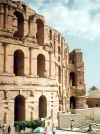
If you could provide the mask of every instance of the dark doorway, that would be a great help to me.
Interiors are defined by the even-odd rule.
[[[76,107],[76,100],[74,96],[71,96],[70,99],[70,109],[75,109]]]
[[[46,118],[47,116],[47,100],[45,96],[43,94],[41,97],[40,95],[39,102],[39,118]]]
[[[20,95],[18,95],[15,99],[15,110],[14,108],[15,112],[14,110],[15,114],[14,112],[15,117],[15,121],[20,121],[25,120],[25,97]]]

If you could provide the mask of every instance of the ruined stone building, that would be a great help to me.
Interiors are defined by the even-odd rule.
[[[42,118],[50,118],[56,121],[57,119],[57,115],[58,111],[64,111],[69,110],[72,108],[84,108],[85,96],[84,71],[84,66],[81,49],[76,49],[69,53],[68,45],[65,43],[65,39],[59,32],[52,28],[46,25],[44,16],[39,15],[33,10],[29,8],[25,3],[21,2],[17,2],[10,0],[0,0],[0,60],[0,120],[0,124],[4,123],[13,125],[15,121],[28,120],[32,120]]]

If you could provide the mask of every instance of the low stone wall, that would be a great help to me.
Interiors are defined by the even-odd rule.
[[[100,107],[96,107],[94,108],[81,109],[77,109],[76,108],[75,113],[80,114],[81,118],[81,119],[88,120],[96,120],[94,121],[100,120]]]
[[[97,108],[93,108],[81,109],[76,109],[71,112],[73,113],[59,113],[58,116],[58,128],[61,129],[70,127],[70,121],[73,120],[74,120],[74,127],[79,127],[88,123],[95,122],[96,121],[100,121],[100,107],[95,107]]]

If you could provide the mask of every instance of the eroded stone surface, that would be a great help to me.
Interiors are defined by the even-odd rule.
[[[0,65],[0,124],[4,123],[13,125],[14,121],[21,120],[31,120],[41,118],[50,118],[56,122],[57,120],[57,115],[58,111],[70,111],[71,108],[84,108],[85,98],[85,93],[86,91],[84,81],[84,66],[81,49],[76,49],[69,53],[68,45],[67,45],[63,36],[57,31],[46,25],[44,16],[39,15],[33,10],[28,7],[25,3],[21,2],[17,2],[10,0],[0,0],[0,60],[1,58]]]

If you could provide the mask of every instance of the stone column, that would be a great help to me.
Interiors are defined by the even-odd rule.
[[[7,47],[8,44],[7,43],[3,43],[4,53],[4,64],[3,69],[3,73],[7,73],[7,49],[6,51]]]

